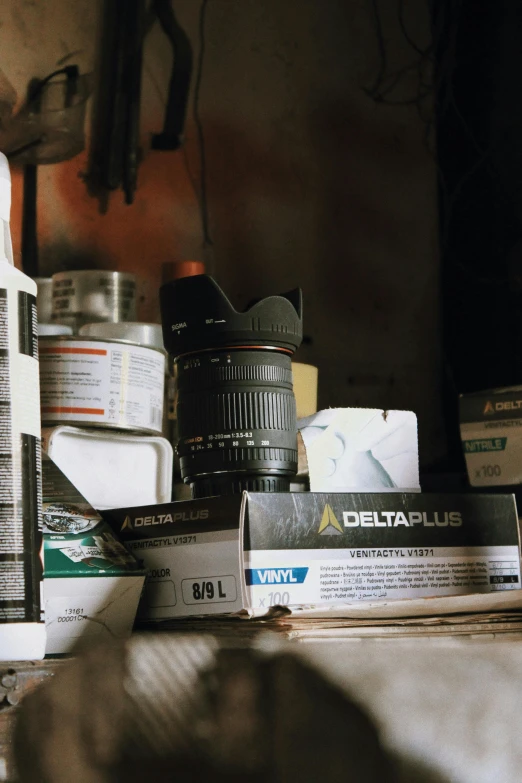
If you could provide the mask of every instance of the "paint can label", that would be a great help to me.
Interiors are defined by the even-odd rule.
[[[42,417],[43,422],[64,422],[156,432],[161,432],[163,415],[165,358],[161,352],[148,348],[114,341],[82,340],[74,339],[42,341],[40,351],[40,374]]]

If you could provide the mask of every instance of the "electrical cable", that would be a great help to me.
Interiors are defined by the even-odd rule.
[[[200,167],[200,201],[203,238],[205,247],[213,247],[213,242],[210,231],[208,203],[207,198],[207,173],[205,139],[203,125],[200,113],[200,96],[206,45],[205,38],[205,23],[208,0],[201,0],[199,19],[199,49],[194,90],[193,105],[193,117],[196,128],[198,140]]]
[[[371,0],[371,6],[373,22],[379,55],[379,62],[378,71],[372,86],[362,88],[365,93],[377,103],[399,106],[415,105],[421,114],[420,106],[424,100],[432,95],[434,91],[434,83],[426,84],[421,76],[421,68],[424,60],[433,63],[434,47],[433,42],[423,50],[415,44],[404,29],[403,32],[409,45],[420,55],[420,59],[408,63],[394,72],[388,73],[388,64],[385,40],[379,11],[378,0]],[[417,93],[410,98],[394,99],[387,97],[400,83],[405,75],[414,70],[418,70],[419,76]],[[402,1],[397,10],[401,31],[404,27]]]
[[[374,97],[382,83],[382,81],[386,74],[387,66],[386,49],[382,29],[380,15],[377,0],[372,0],[372,7],[373,17],[379,51],[379,57],[380,59],[379,68],[373,87],[364,89],[364,90],[369,97]]]
[[[425,50],[421,49],[409,35],[407,31],[404,19],[404,0],[398,0],[398,19],[402,34],[412,49],[418,53],[422,57],[424,57],[428,51],[432,50],[432,43]]]

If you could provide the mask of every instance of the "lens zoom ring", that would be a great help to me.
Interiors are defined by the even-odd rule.
[[[178,415],[181,438],[196,434],[195,431],[206,433],[253,430],[273,430],[294,431],[296,427],[296,416],[295,399],[293,394],[285,394],[278,392],[237,392],[237,393],[206,395],[191,395],[178,406]]]
[[[264,461],[297,462],[298,458],[297,450],[292,449],[261,447],[249,447],[239,448],[231,448],[222,450],[223,460],[228,463],[249,461],[254,460]]]
[[[226,366],[197,368],[192,369],[186,380],[190,385],[213,384],[225,382],[240,381],[247,381],[277,383],[282,383],[292,385],[292,371],[283,367],[271,365],[224,365]]]

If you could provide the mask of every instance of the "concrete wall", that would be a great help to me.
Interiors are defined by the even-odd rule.
[[[416,103],[420,78],[429,81],[429,59],[421,61],[400,30],[396,3],[378,3],[379,21],[374,19],[371,0],[208,0],[205,24],[205,53],[200,101],[207,153],[207,183],[212,247],[203,244],[198,200],[200,159],[192,113],[188,122],[185,152],[165,153],[149,151],[150,132],[160,129],[170,67],[170,49],[157,25],[147,38],[143,84],[143,159],[135,205],[125,207],[121,192],[112,195],[107,213],[100,215],[97,202],[88,196],[81,176],[87,167],[85,153],[66,163],[41,168],[39,202],[42,271],[47,274],[62,268],[93,266],[127,269],[142,275],[142,317],[158,318],[156,291],[163,261],[202,257],[236,303],[301,285],[305,298],[305,332],[310,338],[298,358],[320,366],[320,406],[356,405],[411,408],[419,414],[423,462],[434,460],[444,452],[439,395],[438,273],[435,164],[427,142],[427,102]],[[0,67],[22,98],[29,77],[46,75],[68,54],[86,70],[94,68],[100,6],[92,0],[31,2],[27,0],[4,0],[1,10]],[[421,47],[427,44],[429,22],[424,4],[403,3],[409,33]],[[199,51],[200,0],[175,0],[177,15]],[[391,103],[376,101],[365,93],[382,73]],[[20,189],[13,208],[13,228],[17,250],[20,227]],[[380,59],[379,26],[387,60]]]

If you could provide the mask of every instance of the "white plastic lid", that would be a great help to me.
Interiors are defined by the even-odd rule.
[[[52,336],[72,335],[73,333],[72,327],[66,325],[58,324],[38,323],[37,328],[39,337]]]
[[[158,324],[133,322],[97,322],[82,326],[79,330],[79,335],[84,336],[88,336],[93,338],[116,339],[127,340],[141,345],[155,348],[164,351],[162,327]]]
[[[11,181],[9,165],[6,156],[0,152],[0,221],[2,221],[1,227],[3,236],[0,236],[0,260],[6,259],[13,265],[13,259],[12,248],[9,225],[11,205]]]
[[[9,165],[6,156],[0,152],[0,219],[8,223],[10,219],[11,199],[11,181]]]
[[[88,502],[97,510],[166,503],[171,501],[173,452],[172,445],[163,437],[67,426],[60,426],[42,431],[47,453]]]

